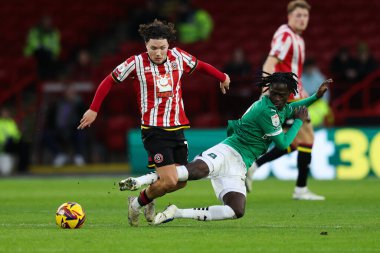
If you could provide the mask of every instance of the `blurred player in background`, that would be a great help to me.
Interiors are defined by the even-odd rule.
[[[13,160],[11,154],[17,156],[17,168],[19,173],[27,173],[30,163],[30,145],[25,139],[22,132],[20,130],[16,121],[11,115],[11,113],[9,109],[5,107],[0,107],[0,171],[0,175],[7,175],[12,172]]]
[[[246,199],[246,188],[244,182],[247,170],[258,157],[266,152],[271,142],[281,149],[285,148],[293,141],[302,125],[307,121],[308,113],[305,107],[313,103],[323,96],[332,80],[330,79],[323,82],[316,93],[308,98],[287,104],[288,95],[297,93],[297,87],[296,74],[279,72],[262,78],[258,85],[262,88],[269,88],[269,95],[264,95],[262,99],[254,103],[239,120],[229,121],[227,130],[228,138],[197,156],[194,161],[184,166],[177,166],[177,169],[188,171],[188,176],[180,180],[194,180],[210,177],[216,196],[224,205],[216,205],[203,208],[179,209],[174,205],[168,206],[165,211],[157,214],[154,220],[154,224],[161,224],[177,218],[189,218],[203,221],[239,218],[244,215]],[[136,178],[129,178],[130,191],[157,179],[157,174],[149,174]],[[286,119],[294,116],[294,123],[285,134],[283,131],[282,126]]]
[[[294,0],[289,3],[287,7],[288,17],[288,24],[281,25],[274,34],[271,45],[271,49],[263,67],[263,71],[270,73],[279,72],[292,72],[298,75],[299,80],[298,87],[299,92],[297,95],[291,94],[289,97],[289,102],[303,98],[308,96],[302,86],[301,78],[305,56],[305,44],[301,34],[307,27],[309,19],[309,12],[311,7],[305,0]],[[314,140],[314,132],[309,120],[301,128],[294,142],[287,149],[274,148],[257,160],[248,171],[246,181],[247,190],[251,192],[252,186],[252,179],[254,171],[259,167],[265,163],[276,159],[297,149],[299,153],[297,158],[298,176],[295,189],[293,195],[293,199],[302,200],[324,200],[325,198],[310,191],[307,187],[307,180],[311,158],[312,148]]]
[[[108,76],[102,82],[99,86],[89,110],[83,116],[77,129],[82,129],[91,125],[95,120],[101,104],[103,100],[113,85],[120,83],[128,77],[133,79],[134,84],[137,89],[138,101],[140,105],[141,119],[142,139],[145,148],[148,152],[150,167],[155,167],[160,179],[145,189],[141,191],[139,197],[128,197],[129,209],[128,218],[131,226],[138,226],[138,219],[141,208],[148,205],[144,212],[148,222],[152,221],[155,214],[153,204],[154,199],[184,187],[187,182],[178,182],[178,178],[182,176],[176,169],[175,164],[184,165],[188,163],[188,146],[183,130],[189,127],[189,121],[186,116],[182,99],[181,78],[184,73],[190,74],[196,70],[215,78],[220,81],[220,89],[225,94],[230,82],[228,75],[224,74],[212,66],[198,59],[186,52],[178,48],[169,49],[169,43],[175,39],[175,32],[173,24],[155,20],[154,22],[140,25],[139,32],[144,39],[147,51],[139,55],[129,57],[126,61],[121,64]]]
[[[59,57],[61,49],[60,34],[59,30],[53,26],[53,22],[51,16],[43,16],[40,21],[37,25],[32,27],[29,32],[27,38],[26,45],[24,49],[24,53],[26,57],[34,56],[37,62],[37,69],[38,77],[42,80],[52,79],[56,78],[57,74],[57,69],[59,69]]]

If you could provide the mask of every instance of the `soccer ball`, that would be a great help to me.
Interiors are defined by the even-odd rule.
[[[67,202],[58,207],[58,208],[56,212],[56,224],[60,227],[66,229],[74,229],[82,227],[85,221],[86,217],[86,215],[84,209],[78,203],[74,202]]]

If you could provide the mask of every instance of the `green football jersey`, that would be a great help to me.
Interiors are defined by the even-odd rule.
[[[278,110],[271,101],[268,96],[263,96],[261,100],[256,101],[245,113],[239,120],[228,121],[227,135],[230,136],[221,143],[223,143],[230,146],[238,152],[242,157],[247,169],[249,168],[256,159],[266,152],[271,142],[274,141],[276,145],[284,149],[292,142],[302,125],[302,121],[297,118],[292,126],[286,134],[283,134],[282,125],[287,118],[292,118],[294,114],[294,109],[299,106],[307,106],[317,100],[316,96],[314,95],[306,99],[300,100],[294,103],[286,104],[282,110]]]

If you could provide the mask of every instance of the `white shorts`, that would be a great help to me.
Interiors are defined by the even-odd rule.
[[[203,161],[208,165],[210,172],[208,178],[210,178],[217,198],[223,203],[223,198],[226,193],[231,192],[237,192],[242,193],[245,197],[246,195],[245,179],[246,175],[246,168],[245,164],[242,159],[241,155],[228,145],[223,144],[219,144],[203,152],[200,156],[196,156],[193,160],[199,159]]]

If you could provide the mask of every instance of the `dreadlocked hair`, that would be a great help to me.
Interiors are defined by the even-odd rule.
[[[175,36],[176,31],[174,27],[174,24],[169,22],[169,23],[165,21],[161,21],[157,19],[155,19],[152,23],[146,24],[141,24],[138,31],[140,35],[144,40],[144,42],[148,42],[151,39],[167,39],[168,42],[174,41],[176,37]]]
[[[291,72],[276,72],[272,74],[262,71],[262,74],[265,74],[266,76],[261,75],[258,79],[257,86],[261,88],[270,87],[272,84],[277,83],[282,83],[286,84],[289,91],[295,95],[298,93],[298,80],[297,82],[298,77],[297,75]]]

